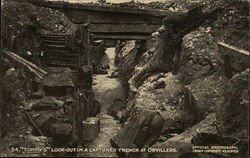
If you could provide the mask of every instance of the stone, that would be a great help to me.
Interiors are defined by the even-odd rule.
[[[216,117],[215,113],[213,113],[208,116],[202,121],[191,128],[180,134],[171,138],[164,142],[157,143],[152,146],[152,148],[174,148],[178,151],[176,152],[171,152],[173,153],[166,152],[144,153],[142,157],[145,158],[158,158],[162,157],[171,158],[179,158],[184,155],[188,153],[192,153],[192,136],[195,135],[200,132],[211,133],[216,133],[216,129],[213,125],[216,119]]]
[[[74,87],[74,85],[72,77],[73,77],[72,72],[70,68],[53,67],[45,70],[48,72],[48,75],[43,79],[42,84],[43,86],[52,87]]]
[[[85,120],[83,120],[82,125],[82,129],[83,141],[94,141],[97,136],[98,138],[98,135],[100,131],[100,119],[96,117],[89,117]]]
[[[191,157],[202,158],[209,157],[214,158],[223,157],[227,158],[236,157],[247,157],[247,140],[243,141],[238,139],[222,136],[215,123],[216,121],[216,113],[210,113],[205,119],[183,132],[178,135],[174,136],[170,138],[164,142],[158,142],[150,148],[174,148],[175,152],[165,152],[145,153],[140,157],[147,158],[163,158],[161,157],[172,158]],[[239,153],[205,153],[207,152],[201,153],[193,153],[193,146],[203,146],[203,147],[207,146],[208,150],[210,146],[232,146],[234,144],[233,146],[237,146]],[[237,142],[237,144],[234,143]]]
[[[195,123],[193,117],[184,111],[181,110],[174,106],[164,106],[164,110],[150,111],[145,111],[138,116],[137,119],[128,121],[122,129],[118,133],[118,134],[111,139],[111,143],[113,147],[118,148],[142,148],[149,147],[157,142],[158,138],[162,135],[168,135],[173,133],[181,133],[185,129],[191,126]],[[136,153],[125,153],[125,155],[134,157],[138,157],[140,155],[133,155]]]
[[[59,116],[64,114],[63,110],[61,109],[56,111],[54,110],[48,110],[34,111],[34,110],[30,112],[32,118],[36,124],[42,131],[45,136],[51,136],[50,125],[53,121],[54,120],[56,120],[56,116],[59,117]],[[36,130],[33,130],[33,134],[35,135],[39,135]]]
[[[117,135],[110,139],[112,147],[117,148],[137,148],[148,147],[152,145],[157,139],[161,134],[163,131],[163,126],[164,120],[157,111],[152,112],[149,111],[144,113],[135,121],[131,122],[127,124],[119,131]],[[123,153],[127,155],[131,154],[134,156],[138,156],[137,153]]]
[[[38,102],[32,105],[31,109],[34,110],[38,111],[45,110],[57,110],[61,109],[64,103],[63,101],[59,100],[58,100],[55,98],[50,96],[46,96],[48,97],[45,97]]]
[[[46,69],[47,73],[48,72],[47,76],[45,76],[42,82],[42,86],[44,91],[45,91],[45,95],[50,96],[54,96],[59,97],[67,95],[67,93],[71,93],[73,91],[74,83],[72,71],[70,68],[55,67],[51,67]]]
[[[121,111],[126,108],[126,105],[122,99],[118,99],[114,100],[113,104],[110,106],[108,110],[108,114],[114,117],[114,118],[119,120],[121,118]],[[119,113],[120,111],[120,114],[117,113]]]

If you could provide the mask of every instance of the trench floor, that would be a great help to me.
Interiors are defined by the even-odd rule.
[[[114,149],[112,153],[112,147],[110,143],[110,139],[115,135],[121,127],[117,120],[116,120],[111,116],[107,114],[107,111],[109,107],[113,102],[114,100],[119,98],[124,99],[125,93],[124,95],[124,90],[120,82],[117,78],[108,78],[108,77],[115,69],[114,65],[115,49],[113,48],[107,48],[106,52],[110,60],[110,68],[107,75],[96,75],[95,74],[93,83],[94,81],[93,89],[95,96],[95,97],[101,104],[101,112],[96,116],[100,118],[100,131],[99,135],[94,141],[89,143],[87,146],[89,148],[103,149],[107,151],[103,152],[91,152],[85,153],[80,157],[118,157],[116,153],[115,154]]]

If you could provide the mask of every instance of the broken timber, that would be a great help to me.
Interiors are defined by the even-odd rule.
[[[47,72],[42,69],[38,67],[34,64],[26,60],[14,53],[9,51],[5,51],[4,49],[3,53],[12,59],[28,68],[29,70],[35,74],[38,78],[43,79],[45,76],[46,74],[47,76]]]
[[[233,74],[233,72],[239,72],[243,71],[250,66],[249,59],[249,52],[231,45],[227,44],[223,42],[218,42],[219,53],[221,53],[223,57],[224,63],[225,72],[227,77],[231,77]]]

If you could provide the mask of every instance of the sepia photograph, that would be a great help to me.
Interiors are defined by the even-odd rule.
[[[1,0],[0,106],[0,157],[70,157],[93,158],[249,158],[249,100],[250,34],[249,30],[250,18],[250,0]]]

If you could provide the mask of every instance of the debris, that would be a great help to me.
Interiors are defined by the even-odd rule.
[[[108,110],[108,114],[114,117],[115,119],[120,120],[121,118],[121,111],[126,108],[126,105],[122,99],[116,99],[111,105]]]
[[[46,76],[44,75],[47,75],[47,72],[43,70],[35,65],[19,56],[12,52],[8,51],[3,51],[3,53],[9,57],[10,57],[16,61],[20,63],[30,70],[31,72],[35,73],[35,76],[36,74],[38,78],[42,79]]]

